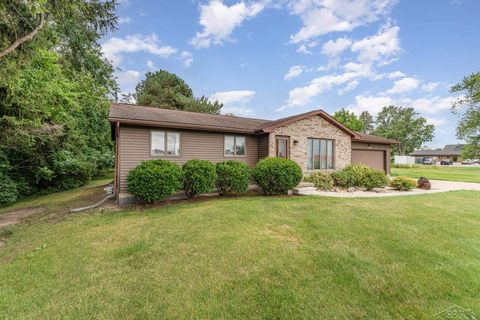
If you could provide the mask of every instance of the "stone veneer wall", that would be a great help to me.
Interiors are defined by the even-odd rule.
[[[306,119],[300,120],[282,127],[276,128],[270,136],[270,147],[269,154],[272,158],[276,156],[276,143],[275,136],[290,136],[290,159],[296,162],[301,168],[304,174],[320,170],[307,170],[307,138],[334,139],[334,170],[340,169],[351,163],[351,136],[333,125],[319,116],[315,116]],[[294,146],[294,140],[298,140],[298,144]],[[322,170],[325,171],[332,171],[330,170]]]

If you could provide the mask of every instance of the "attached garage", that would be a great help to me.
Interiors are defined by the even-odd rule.
[[[386,172],[388,175],[390,172],[390,144],[378,143],[379,141],[375,141],[376,143],[371,143],[363,141],[352,141],[351,164],[362,164]]]
[[[385,151],[381,150],[358,150],[352,149],[352,164],[362,164],[378,170],[386,171],[386,158]]]

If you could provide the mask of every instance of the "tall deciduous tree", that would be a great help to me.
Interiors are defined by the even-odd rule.
[[[0,187],[0,200],[4,191],[9,194],[9,200],[46,189],[55,190],[67,189],[80,185],[104,168],[112,167],[113,159],[113,147],[110,135],[110,128],[107,118],[109,105],[108,98],[114,96],[117,90],[112,67],[102,56],[98,40],[109,31],[116,27],[115,0],[8,0],[0,2],[0,179],[9,181],[8,190]]]
[[[463,156],[469,158],[480,157],[480,72],[477,72],[465,77],[462,81],[451,88],[451,92],[456,93],[461,92],[465,94],[455,102],[452,108],[453,112],[461,115],[457,130],[457,137],[466,141],[467,143],[463,151]]]
[[[335,112],[333,116],[336,119],[343,124],[352,130],[357,131],[363,132],[364,130],[364,124],[354,113],[349,111],[343,108],[340,110]]]
[[[427,119],[416,113],[412,107],[405,107],[389,106],[383,108],[381,112],[378,114],[376,122],[377,124],[374,134],[382,137],[399,141],[399,145],[394,146],[393,152],[402,155],[408,154],[417,149],[421,148],[423,144],[432,140],[434,135],[434,126],[430,124],[427,124]]]
[[[373,131],[374,129],[374,120],[372,115],[367,111],[364,111],[360,114],[359,119],[363,124],[363,128],[362,132],[365,133],[369,133]]]
[[[211,102],[205,97],[195,98],[191,89],[185,81],[176,75],[164,70],[160,70],[155,72],[148,72],[143,80],[136,86],[136,90],[134,96],[138,104],[152,106],[160,108],[209,113],[214,114],[218,114],[223,105],[217,101]]]

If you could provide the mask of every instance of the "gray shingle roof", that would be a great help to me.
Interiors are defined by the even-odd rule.
[[[409,155],[413,156],[459,156],[461,155],[461,151],[464,145],[462,144],[457,144],[453,145],[446,145],[443,149],[431,150],[416,150]]]

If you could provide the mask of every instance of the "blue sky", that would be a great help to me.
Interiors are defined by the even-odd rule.
[[[191,86],[196,96],[204,95],[222,101],[225,105],[223,112],[232,112],[237,115],[273,119],[320,108],[331,113],[343,107],[358,113],[366,109],[375,115],[384,105],[412,106],[436,126],[436,137],[428,146],[435,147],[457,142],[455,135],[457,117],[451,113],[450,107],[455,98],[448,90],[451,85],[461,80],[463,76],[479,70],[480,44],[479,40],[480,20],[480,1],[474,0],[398,0],[295,0],[216,1],[165,0],[157,1],[121,0],[118,10],[120,21],[118,30],[101,40],[103,51],[117,68],[116,73],[122,92],[131,92],[147,71],[164,69],[179,75]]]

